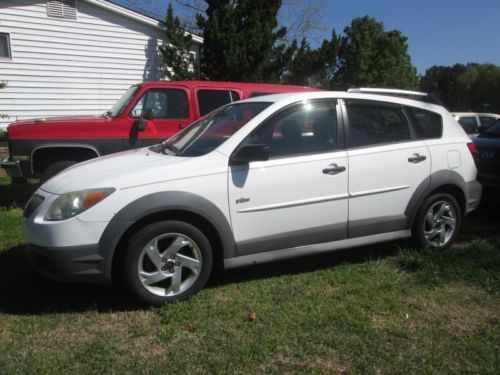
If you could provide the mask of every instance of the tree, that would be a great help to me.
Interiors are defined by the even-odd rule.
[[[338,39],[337,34],[333,31],[331,41],[324,40],[321,46],[316,49],[311,49],[310,44],[303,38],[300,47],[296,48],[296,51],[289,65],[286,73],[284,74],[283,81],[290,84],[314,86],[321,87],[328,87],[329,83],[333,76],[337,62],[338,48]],[[297,45],[295,40],[292,46]]]
[[[440,98],[449,110],[454,111],[493,112],[500,112],[500,66],[489,64],[481,64],[471,63],[466,65],[460,64],[456,64],[452,66],[434,66],[428,69],[420,79],[419,85],[421,90],[432,93]]]
[[[286,32],[283,38],[287,45],[291,45],[295,41],[304,39],[309,40],[322,41],[319,37],[326,29],[324,24],[326,0],[283,0],[277,15],[278,24],[282,27],[286,27]],[[204,31],[196,24],[196,18],[197,14],[206,14],[207,4],[202,0],[175,0],[176,8],[181,19],[181,22],[186,29],[196,33]]]
[[[166,37],[159,49],[162,67],[162,70],[166,77],[172,80],[184,80],[196,78],[196,70],[194,57],[191,52],[192,44],[192,36],[182,29],[179,18],[173,15],[173,8],[170,2],[168,8],[165,23],[166,33]]]
[[[416,68],[412,65],[408,50],[407,38],[403,36],[401,32],[396,30],[390,31],[385,31],[383,23],[377,21],[371,17],[366,16],[354,19],[351,24],[345,28],[339,44],[337,71],[332,82],[332,87],[340,89],[347,89],[351,87],[369,86],[390,87],[409,89],[415,88],[417,83]]]
[[[206,0],[207,5],[206,16],[198,15],[197,21],[198,25],[203,31],[204,43],[201,55],[201,70],[207,78],[215,80],[261,81],[276,81],[278,78],[272,68],[280,56],[276,54],[276,42],[283,39],[286,29],[277,27],[277,14],[281,4],[281,0]]]

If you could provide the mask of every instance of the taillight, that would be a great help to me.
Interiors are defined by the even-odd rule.
[[[468,143],[467,146],[471,154],[476,165],[477,167],[479,160],[479,155],[478,150],[476,144],[472,143]]]

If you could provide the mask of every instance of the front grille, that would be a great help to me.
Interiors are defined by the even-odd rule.
[[[37,208],[41,205],[44,200],[44,197],[34,194],[31,198],[26,206],[24,210],[23,216],[27,219],[31,217],[31,216]]]

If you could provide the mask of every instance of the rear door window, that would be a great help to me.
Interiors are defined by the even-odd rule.
[[[230,103],[240,100],[240,95],[236,91],[226,90],[214,90],[200,89],[197,94],[197,98],[201,117],[224,105]]]
[[[383,103],[351,100],[346,103],[349,127],[348,147],[362,147],[381,144],[393,143],[409,141],[412,140],[409,123],[401,107]]]

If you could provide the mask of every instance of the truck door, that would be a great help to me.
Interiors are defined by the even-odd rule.
[[[143,92],[141,97],[135,104],[129,114],[130,124],[129,131],[128,144],[126,148],[135,147],[141,147],[158,143],[173,136],[182,129],[191,123],[195,118],[194,114],[189,105],[189,91],[181,87],[170,87],[166,88],[158,87],[152,87]],[[141,117],[147,114],[149,119],[143,131],[138,129],[137,124]]]

